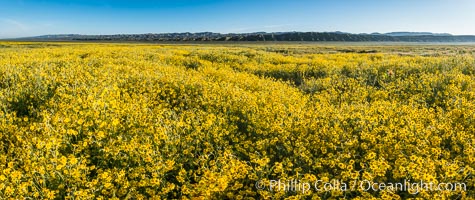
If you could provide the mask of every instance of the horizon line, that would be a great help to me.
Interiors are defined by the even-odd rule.
[[[298,31],[294,30],[292,31],[276,31],[268,32],[264,31],[242,32],[216,32],[210,31],[188,32],[189,31],[183,32],[155,32],[133,33],[118,33],[96,34],[90,33],[86,34],[78,33],[57,33],[36,35],[26,36],[22,36],[4,37],[0,38],[1,39],[15,39],[30,38],[48,36],[59,36],[63,35],[65,36],[69,35],[84,36],[91,36],[124,35],[136,35],[159,34],[181,34],[188,33],[193,34],[204,33],[223,34],[221,35],[234,34],[250,34],[261,33],[265,34],[280,33],[293,33],[291,32],[298,33],[334,33],[351,34],[360,35],[369,34],[367,35],[376,34],[380,34],[382,35],[394,33],[415,33],[413,34],[421,33],[425,33],[432,34],[438,36],[448,36],[446,35],[455,36],[475,36],[475,34],[455,34],[447,32],[442,32],[444,33],[439,32],[421,31],[402,31],[380,32],[370,32],[372,33],[364,32],[355,33],[357,32],[333,31]]]

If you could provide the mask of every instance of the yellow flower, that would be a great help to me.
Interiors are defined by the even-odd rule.
[[[414,182],[467,182],[475,171],[475,141],[472,111],[475,107],[473,56],[474,47],[434,45],[428,48],[422,46],[334,45],[330,44],[180,45],[10,42],[2,41],[0,45],[0,177],[0,193],[3,198],[67,199],[73,197],[79,199],[223,199],[279,199],[344,198],[367,199],[376,198],[399,199],[412,196],[425,199],[469,198],[475,196],[475,191],[420,191],[416,196],[404,191],[381,190],[368,192],[360,188],[341,190],[342,182],[355,186],[356,181],[395,183],[405,179]],[[337,188],[328,192],[312,190],[304,194],[292,190],[304,183],[314,183],[318,179]],[[270,191],[271,183],[282,189]]]
[[[115,118],[112,120],[112,126],[116,126],[120,123],[119,119]]]

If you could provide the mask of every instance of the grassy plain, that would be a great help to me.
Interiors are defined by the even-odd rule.
[[[475,195],[475,45],[407,45],[394,43],[376,44],[308,43],[173,44],[123,44],[0,42],[0,198],[89,199],[97,198],[140,199],[198,198],[209,199],[313,198],[318,199],[347,198],[370,198],[395,199],[415,198],[432,199],[473,199]],[[400,183],[406,180],[416,183],[465,183],[465,190],[389,189],[376,188],[366,189],[355,183]],[[285,183],[312,183],[310,191],[288,187],[276,188],[275,180]],[[332,189],[315,188],[313,183],[334,183]],[[337,181],[348,185],[346,189],[334,185]]]

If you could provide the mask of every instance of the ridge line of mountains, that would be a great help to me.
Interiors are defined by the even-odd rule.
[[[243,33],[227,33],[227,34],[208,32],[191,33],[187,32],[183,33],[159,33],[137,34],[92,35],[69,34],[47,35],[32,37],[18,38],[15,40],[34,41],[135,41],[154,42],[167,41],[171,42],[204,41],[302,41],[309,42],[330,41],[353,42],[475,42],[475,35],[453,35],[445,33],[415,32],[400,32],[361,34],[346,33],[337,31],[338,32],[275,32],[269,33],[265,32]]]

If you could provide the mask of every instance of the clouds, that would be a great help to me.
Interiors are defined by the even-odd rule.
[[[39,34],[45,34],[49,32],[53,29],[55,28],[55,23],[49,21],[41,22],[32,22],[26,23],[22,21],[16,19],[8,18],[0,18],[0,39],[3,38],[13,38],[31,36],[35,36]]]
[[[164,32],[198,32],[209,31],[227,33],[301,31],[340,31],[358,33],[404,31],[435,32],[446,32],[456,34],[475,34],[475,27],[467,26],[475,23],[475,0],[422,0],[418,1],[404,0],[390,0],[386,1],[366,0],[357,1],[345,0],[326,1],[304,0],[299,1],[271,0],[254,1],[248,0],[237,1],[211,0],[194,1],[188,0],[167,1],[163,0],[150,1],[140,0],[133,1],[119,0],[73,0],[69,1],[53,0],[34,1],[30,0],[0,0],[0,37],[17,37],[53,34],[75,33],[80,34],[106,34]]]
[[[4,28],[18,30],[22,31],[26,31],[29,30],[29,27],[23,23],[19,21],[12,19],[1,19],[2,23],[8,25]]]
[[[27,34],[30,29],[28,25],[17,20],[8,18],[1,18],[0,21],[0,38],[15,37],[18,35],[22,35]]]

